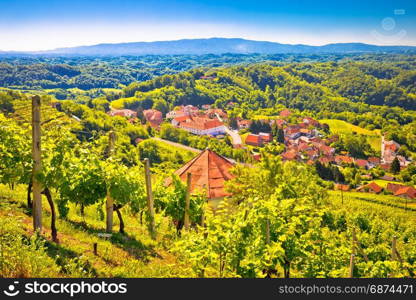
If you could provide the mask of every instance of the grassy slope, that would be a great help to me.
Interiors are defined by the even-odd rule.
[[[86,207],[84,219],[80,216],[78,208],[72,205],[67,220],[58,218],[57,222],[59,245],[50,241],[50,216],[48,204],[44,199],[43,204],[44,213],[43,226],[43,235],[46,239],[47,253],[55,262],[58,267],[63,267],[67,265],[73,265],[74,259],[79,262],[76,268],[50,275],[60,277],[86,276],[97,277],[178,277],[189,276],[193,273],[178,262],[175,257],[168,250],[170,245],[176,238],[173,228],[167,218],[158,219],[158,236],[156,242],[150,239],[145,224],[141,225],[138,216],[130,215],[127,211],[123,211],[127,235],[114,234],[110,240],[98,237],[98,233],[105,233],[105,221],[97,219],[97,207]],[[19,186],[13,191],[4,185],[0,185],[0,218],[7,218],[20,219],[24,230],[29,235],[33,234],[32,221],[25,204],[25,186]],[[98,243],[98,256],[93,255],[93,243]],[[118,231],[118,220],[115,214],[115,230]]]
[[[402,213],[406,213],[415,218],[416,222],[416,201],[414,200],[408,200],[390,195],[378,194],[367,193],[357,192],[344,192],[343,195],[345,203],[352,202],[360,203],[363,205],[375,205],[383,208],[387,211],[394,211]],[[341,191],[329,191],[330,197],[332,199],[341,199]],[[411,208],[415,211],[406,211],[406,207]]]
[[[381,140],[380,131],[376,130],[372,131],[349,123],[341,120],[329,119],[324,119],[319,121],[322,123],[328,124],[332,133],[336,134],[345,133],[349,133],[354,132],[358,134],[366,135],[369,143],[375,151],[380,151],[381,145]]]

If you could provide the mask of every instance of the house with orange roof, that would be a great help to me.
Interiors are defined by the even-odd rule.
[[[369,156],[368,161],[371,167],[374,167],[379,165],[380,163],[380,158],[376,157],[370,157]]]
[[[220,199],[230,195],[225,189],[225,182],[236,177],[230,172],[234,165],[234,164],[224,157],[209,149],[206,149],[179,169],[173,173],[186,183],[188,173],[192,173],[191,180],[191,192],[202,191],[206,192],[207,199],[211,200]],[[171,177],[165,181],[165,186],[169,186],[172,182]]]
[[[415,199],[416,197],[416,189],[410,186],[405,186],[407,187],[403,187],[397,190],[394,194],[396,196],[408,199]]]
[[[277,119],[276,118],[275,123],[279,128],[282,128],[284,124],[285,125],[287,122],[285,120],[281,119]]]
[[[148,110],[144,110],[143,112],[145,119],[149,122],[150,126],[154,128],[158,128],[163,121],[163,117],[162,112],[159,111],[154,109],[150,109]]]
[[[178,117],[187,116],[194,114],[196,114],[199,110],[198,108],[192,105],[188,105],[184,106],[183,105],[181,106],[175,107],[175,109],[171,111],[166,114],[166,118],[171,119]]]
[[[248,146],[249,145],[258,147],[263,146],[263,141],[261,136],[256,134],[250,134],[246,136],[245,142]]]
[[[335,158],[335,162],[338,164],[352,164],[354,163],[354,159],[352,157],[345,155],[336,155]]]
[[[206,116],[210,118],[217,118],[217,115],[224,119],[228,118],[227,117],[227,114],[221,109],[215,108],[211,108],[213,109],[208,109],[206,112]]]
[[[346,184],[336,184],[335,187],[336,190],[344,191],[348,191],[350,190],[350,186]]]
[[[252,122],[251,120],[238,120],[237,123],[238,123],[238,127],[240,130],[243,129],[248,129],[250,126]]]
[[[405,185],[390,183],[388,183],[386,187],[386,190],[391,193],[394,194],[399,190],[406,187]]]
[[[299,155],[295,152],[291,151],[287,151],[281,154],[281,156],[283,161],[286,161],[297,160],[298,156]]]
[[[290,117],[288,116],[292,115],[292,112],[290,110],[286,109],[285,109],[283,110],[279,113],[279,115],[280,117],[285,118]]]
[[[319,122],[316,120],[310,117],[304,117],[302,121],[306,124],[310,126],[316,127],[320,127],[321,126],[320,122]]]
[[[320,157],[319,160],[322,164],[328,164],[335,161],[335,160],[334,156],[322,156],[324,157]]]
[[[190,117],[183,121],[178,123],[178,127],[196,135],[209,135],[214,136],[226,133],[226,129],[223,123],[217,119],[212,119],[204,117]]]
[[[111,116],[120,116],[130,118],[136,118],[137,116],[137,112],[129,109],[113,109],[107,113]]]
[[[259,132],[258,136],[259,135],[260,136],[263,143],[264,144],[271,142],[272,142],[273,138],[272,134],[270,133]]]
[[[356,159],[355,162],[356,165],[361,168],[368,169],[369,167],[369,162],[367,160],[361,159]]]
[[[171,124],[175,126],[179,126],[179,125],[181,122],[185,122],[187,119],[191,119],[192,118],[188,115],[182,115],[184,116],[179,116],[172,119]]]
[[[376,183],[375,182],[371,182],[371,183],[364,185],[358,188],[357,189],[358,192],[365,192],[378,194],[379,193],[384,189]]]

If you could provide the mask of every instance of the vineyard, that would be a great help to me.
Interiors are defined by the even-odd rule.
[[[318,177],[313,167],[297,162],[282,162],[280,157],[263,151],[263,159],[257,164],[236,164],[231,171],[233,177],[226,184],[227,196],[219,201],[207,201],[205,190],[189,191],[194,173],[184,182],[173,173],[198,154],[151,139],[155,132],[141,124],[132,125],[122,117],[112,118],[103,112],[72,102],[63,102],[61,110],[57,110],[48,96],[32,97],[12,92],[12,107],[0,117],[0,277],[286,277],[416,277],[416,215],[414,203],[396,197],[358,193],[344,193],[328,191],[327,183]]]

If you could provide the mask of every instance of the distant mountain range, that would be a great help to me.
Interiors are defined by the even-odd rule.
[[[337,43],[320,46],[282,44],[273,42],[248,40],[237,38],[211,38],[207,39],[185,39],[173,41],[141,42],[122,43],[112,44],[101,44],[89,46],[83,46],[67,48],[60,48],[52,50],[32,52],[4,52],[0,51],[0,54],[31,55],[76,55],[99,56],[143,55],[169,55],[192,54],[196,55],[233,53],[238,54],[250,54],[254,53],[263,54],[307,54],[330,53],[348,53],[401,52],[416,52],[416,46],[381,46],[359,43]]]

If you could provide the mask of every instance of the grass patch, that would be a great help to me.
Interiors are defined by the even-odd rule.
[[[0,269],[0,277],[136,277],[140,278],[157,277],[188,277],[193,275],[188,267],[177,260],[176,256],[169,252],[170,247],[177,237],[171,220],[158,214],[156,216],[158,236],[156,240],[151,240],[145,223],[141,224],[139,216],[131,214],[127,209],[123,209],[126,235],[118,233],[118,218],[114,217],[114,233],[111,238],[99,237],[98,233],[105,233],[105,221],[100,218],[96,211],[103,204],[86,207],[84,216],[80,215],[79,207],[71,204],[67,219],[57,218],[57,224],[59,244],[51,241],[49,208],[45,198],[43,202],[43,228],[40,240],[35,242],[30,242],[30,238],[33,234],[32,219],[27,213],[25,200],[26,186],[17,186],[13,191],[6,186],[0,184],[0,222],[5,235],[12,236],[15,240],[6,263],[12,267]],[[93,246],[96,242],[98,246],[98,255],[94,255]],[[35,259],[31,256],[42,257],[42,263]],[[19,266],[18,272],[12,272],[14,266]],[[16,252],[19,248],[26,249],[24,253]],[[39,249],[34,252],[30,249],[35,249]]]
[[[324,119],[319,122],[329,125],[331,133],[336,134],[346,134],[351,132],[367,136],[367,140],[373,149],[380,152],[381,146],[381,139],[380,130],[369,130],[349,123],[342,120],[328,119]]]

